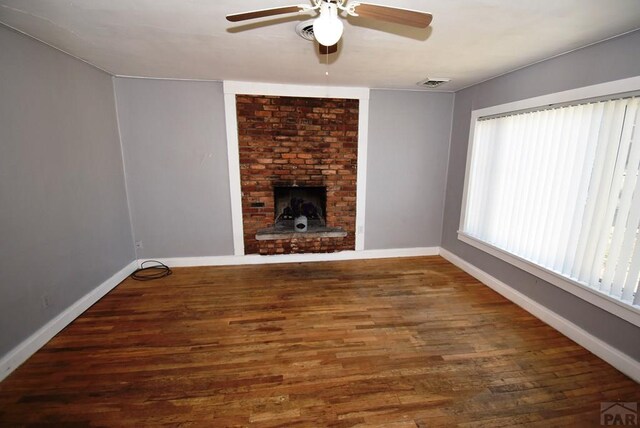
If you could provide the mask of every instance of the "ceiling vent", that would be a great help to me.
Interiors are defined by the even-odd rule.
[[[417,85],[422,87],[429,88],[434,88],[439,86],[450,81],[450,79],[448,78],[428,78],[417,83]]]
[[[313,28],[314,19],[303,21],[297,25],[295,30],[298,35],[306,40],[315,41],[315,38]]]

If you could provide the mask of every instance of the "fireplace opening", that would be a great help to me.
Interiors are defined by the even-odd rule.
[[[270,241],[299,239],[336,238],[345,238],[348,234],[343,228],[327,226],[327,188],[323,186],[273,186],[274,204],[274,222],[273,226],[261,229],[256,232],[255,239],[259,241]],[[320,250],[321,240],[316,240],[313,249]],[[297,249],[298,241],[289,241]]]
[[[276,229],[287,229],[299,232],[304,232],[326,226],[326,187],[322,186],[274,186],[274,205],[275,209],[274,218],[274,225]]]

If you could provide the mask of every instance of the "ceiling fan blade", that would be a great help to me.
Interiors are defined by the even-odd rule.
[[[428,27],[432,20],[432,16],[430,13],[406,9],[378,5],[365,3],[355,2],[354,12],[359,16],[391,22],[420,28],[424,28]]]
[[[338,48],[338,43],[335,44],[331,46],[327,46],[320,44],[319,45],[319,53],[322,55],[326,55],[331,54],[337,52]]]
[[[297,13],[302,11],[306,9],[299,5],[292,5],[294,6],[289,6],[265,9],[227,15],[226,17],[227,21],[236,22],[276,15],[292,13]]]

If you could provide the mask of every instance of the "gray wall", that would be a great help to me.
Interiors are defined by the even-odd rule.
[[[442,219],[453,100],[453,94],[415,91],[372,90],[370,94],[366,207],[365,216],[365,249],[405,248],[439,246],[442,232]]]
[[[6,353],[78,299],[99,285],[134,259],[133,244],[128,213],[112,83],[110,76],[47,46],[0,26],[0,237],[0,356]],[[48,301],[48,308],[43,303],[43,295]]]
[[[628,339],[640,337],[639,328],[529,274],[461,242],[457,239],[464,179],[471,111],[477,109],[569,89],[640,75],[640,30],[632,33],[549,60],[531,66],[471,87],[456,93],[452,133],[442,240],[442,247],[461,257],[586,330],[636,359],[640,361],[640,341]]]
[[[223,92],[221,83],[184,81],[116,78],[115,86],[135,240],[143,243],[137,251],[137,258],[231,255],[233,251]],[[398,91],[371,91],[365,247],[369,249],[438,246],[440,241],[453,94]]]
[[[116,78],[115,85],[119,120],[125,160],[126,177],[135,241],[142,241],[142,248],[137,249],[137,258],[148,258],[233,255],[233,246],[223,92],[221,82],[203,82]]]

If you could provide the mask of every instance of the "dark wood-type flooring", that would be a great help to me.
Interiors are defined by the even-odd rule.
[[[601,401],[640,401],[640,385],[441,258],[421,257],[397,259],[228,267],[178,268],[171,277],[151,282],[124,281],[45,346],[0,385],[0,425],[103,426],[208,426],[323,427],[382,426],[386,427],[497,426],[579,427],[598,426]]]

